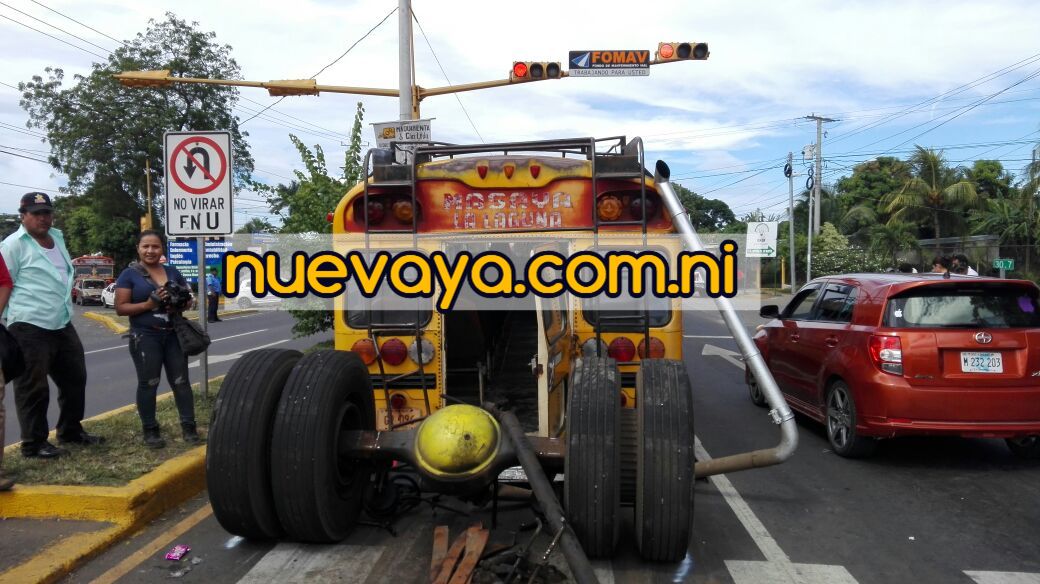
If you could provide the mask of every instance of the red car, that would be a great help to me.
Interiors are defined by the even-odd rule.
[[[1040,288],[1028,281],[931,274],[852,274],[815,279],[802,288],[782,311],[775,305],[762,306],[760,316],[774,319],[760,328],[753,338],[791,407],[825,424],[833,451],[847,457],[868,456],[879,438],[930,434],[1004,438],[1015,455],[1040,459]],[[753,403],[765,405],[765,399],[750,373],[745,373]]]

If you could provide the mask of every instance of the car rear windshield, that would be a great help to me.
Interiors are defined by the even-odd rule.
[[[106,284],[104,280],[84,280],[82,286],[85,289],[100,289],[105,288]]]
[[[998,283],[966,286],[943,285],[916,287],[889,299],[885,313],[884,326],[896,328],[917,328],[930,327],[953,328],[1007,328],[1040,327],[1040,305],[1037,298],[1038,292],[1036,288]]]

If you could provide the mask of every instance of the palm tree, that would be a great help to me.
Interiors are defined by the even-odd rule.
[[[989,199],[982,210],[973,211],[971,216],[974,223],[974,233],[999,235],[999,242],[1004,245],[1025,244],[1025,272],[1030,273],[1031,253],[1035,241],[1040,235],[1040,207],[1037,203],[1037,181],[1031,179],[1020,189],[1012,190],[1013,198]]]
[[[897,221],[884,224],[876,224],[869,231],[871,239],[870,251],[875,254],[890,256],[892,261],[892,268],[897,265],[899,252],[910,249],[914,249],[918,247],[915,227],[907,223]]]
[[[910,159],[913,175],[900,190],[886,195],[884,199],[885,211],[890,213],[889,223],[925,218],[930,220],[934,231],[936,251],[940,248],[938,240],[941,236],[941,223],[956,221],[960,216],[960,211],[977,205],[979,198],[974,185],[970,180],[963,179],[956,169],[949,167],[942,153],[918,146]]]

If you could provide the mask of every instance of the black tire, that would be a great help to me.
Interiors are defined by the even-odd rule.
[[[1015,455],[1023,459],[1030,460],[1036,460],[1040,459],[1040,435],[1033,435],[1031,436],[1016,438],[1010,438],[1005,440],[1008,447]]]
[[[638,449],[639,445],[638,436],[638,413],[636,409],[622,407],[620,411],[620,426],[621,432],[619,440],[619,479],[620,502],[622,506],[634,507],[637,488],[636,489]]]
[[[230,533],[252,539],[271,539],[283,533],[275,511],[270,479],[270,459],[271,427],[283,387],[293,367],[301,357],[300,351],[281,349],[262,349],[249,352],[233,364],[226,376],[217,395],[209,432],[206,462],[206,477],[209,496],[217,521]]]
[[[236,301],[236,306],[240,309],[248,309],[252,306],[252,302],[250,298],[244,296],[240,296]]]
[[[767,401],[761,388],[753,374],[750,370],[746,370],[745,375],[746,380],[749,390],[749,396],[753,404],[760,407],[764,407],[767,406]]]
[[[856,429],[857,411],[854,398],[848,385],[843,380],[837,380],[831,384],[827,392],[825,421],[827,436],[833,451],[840,456],[848,458],[859,458],[868,456],[873,453],[877,445],[877,440],[872,438],[859,435]]]
[[[271,454],[272,484],[278,518],[289,537],[300,542],[331,543],[343,540],[356,524],[362,509],[364,486],[372,471],[371,463],[342,457],[339,451],[341,433],[354,430],[375,430],[375,413],[373,393],[367,369],[356,353],[326,349],[306,355],[297,364],[290,375],[279,403],[274,425]]]
[[[618,448],[620,431],[620,377],[614,359],[591,356],[578,361],[570,379],[567,415],[567,449],[565,459],[564,505],[567,511],[568,520],[588,557],[603,558],[612,556],[618,538],[619,478]]]
[[[638,446],[635,521],[635,535],[641,556],[646,560],[672,562],[682,560],[686,555],[689,543],[693,514],[694,468],[695,463],[692,395],[689,378],[681,361],[650,359],[642,361],[637,377]]]

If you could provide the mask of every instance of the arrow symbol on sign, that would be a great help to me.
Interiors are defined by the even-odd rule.
[[[188,162],[184,168],[190,179],[193,175],[195,170],[195,155],[202,155],[202,162],[200,165],[202,168],[204,173],[207,177],[211,177],[209,172],[210,168],[210,157],[208,151],[204,148],[200,146],[196,146],[187,152],[188,156]]]
[[[733,365],[741,369],[744,369],[745,365],[739,353],[723,348],[709,344],[704,344],[701,355],[708,356],[717,356],[722,358]]]
[[[756,253],[773,254],[775,250],[770,246],[765,247],[767,248],[751,249],[747,250],[752,253]]]

